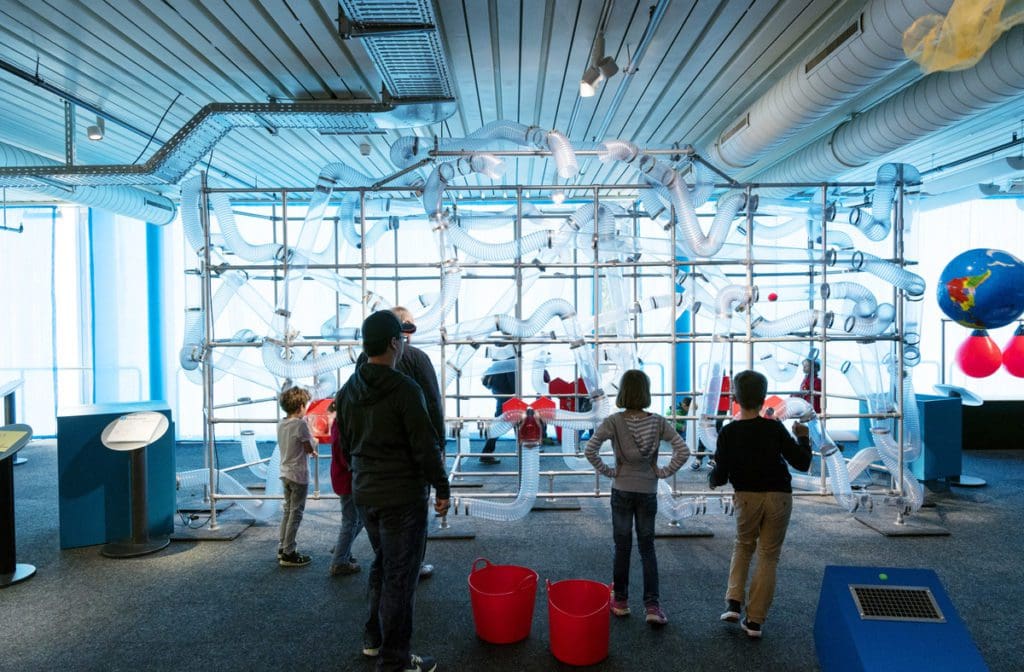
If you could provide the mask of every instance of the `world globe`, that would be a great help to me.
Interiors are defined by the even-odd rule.
[[[971,249],[956,256],[943,269],[936,287],[938,304],[945,314],[960,325],[974,329],[993,329],[1011,323],[1024,312],[1024,262],[1006,251],[993,249]]]

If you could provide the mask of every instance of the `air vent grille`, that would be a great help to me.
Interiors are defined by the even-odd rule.
[[[850,590],[862,620],[893,620],[944,623],[945,619],[930,589],[923,587],[863,585],[850,585]]]

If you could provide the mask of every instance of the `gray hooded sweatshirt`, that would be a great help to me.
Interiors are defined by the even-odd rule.
[[[627,418],[624,411],[608,416],[597,429],[588,442],[585,451],[585,456],[598,472],[613,479],[613,488],[620,491],[644,493],[656,493],[658,478],[668,478],[682,466],[689,456],[689,449],[670,422],[660,415],[649,413],[637,418]],[[672,447],[672,455],[667,467],[657,468],[658,450],[661,440],[670,443]],[[611,441],[615,457],[614,469],[600,458],[599,451],[604,441]]]

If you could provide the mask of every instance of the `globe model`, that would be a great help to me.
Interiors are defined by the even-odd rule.
[[[947,316],[961,325],[973,329],[989,329],[1001,327],[1017,319],[1024,310],[1024,262],[1005,251],[993,249],[972,249],[957,255],[944,268],[937,284],[937,297],[939,306]]]

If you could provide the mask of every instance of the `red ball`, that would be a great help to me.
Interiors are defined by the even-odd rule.
[[[1002,354],[999,348],[985,330],[975,330],[958,348],[956,354],[956,360],[962,371],[970,377],[983,378],[991,375],[997,371],[1002,363]]]
[[[1002,355],[1002,364],[1006,371],[1016,377],[1024,377],[1024,326],[1019,326],[1013,336],[1004,349]]]
[[[774,292],[770,293],[769,292],[768,299],[770,301],[776,301],[778,298],[778,294]]]

